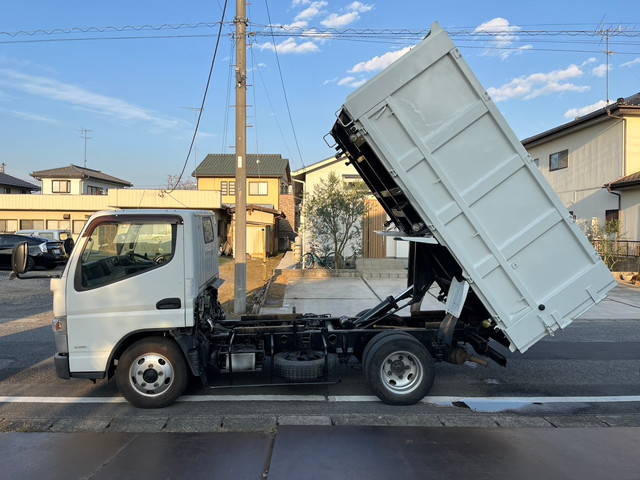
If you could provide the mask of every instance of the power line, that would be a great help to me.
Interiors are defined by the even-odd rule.
[[[96,33],[113,32],[136,31],[152,31],[169,30],[188,29],[211,28],[216,26],[221,22],[198,22],[196,23],[166,24],[156,25],[151,25],[147,24],[143,25],[107,26],[99,26],[76,27],[59,28],[13,31],[14,32],[0,31],[0,35],[12,37],[24,36],[53,35],[83,33]]]
[[[183,175],[187,165],[195,142],[206,101],[206,99],[212,76],[221,36],[223,24],[226,12],[227,0],[225,0],[222,12],[222,16],[219,25],[217,37],[209,71],[200,107],[196,124],[188,152],[179,176],[175,183],[166,193],[171,193],[177,187]]]
[[[291,127],[296,147],[299,157],[301,163],[304,169],[306,166],[302,156],[290,108],[287,94],[279,59],[275,38],[273,35],[273,28],[271,27],[272,39],[273,47],[282,88],[286,106]],[[268,0],[264,0],[268,19],[270,26],[271,26],[271,20],[270,13],[268,5]]]

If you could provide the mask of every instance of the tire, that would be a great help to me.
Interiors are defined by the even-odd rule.
[[[308,381],[318,379],[324,375],[325,357],[323,351],[317,351],[306,350],[302,351],[281,352],[274,355],[274,374],[292,381]],[[329,374],[336,364],[336,354],[329,354],[328,360]]]
[[[388,337],[393,335],[397,335],[408,338],[418,343],[419,343],[414,337],[403,331],[399,331],[389,330],[378,334],[373,337],[366,345],[363,351],[362,358],[362,369],[368,381],[367,366],[368,358],[373,347],[380,341]]]
[[[431,389],[434,379],[434,364],[433,359],[427,349],[415,339],[402,336],[390,335],[378,341],[368,353],[369,357],[367,362],[366,373],[369,385],[375,394],[385,403],[392,405],[411,405],[420,401]]]
[[[120,357],[115,375],[118,388],[125,398],[133,405],[140,408],[161,408],[172,404],[185,390],[188,380],[188,371],[186,362],[181,351],[176,343],[163,337],[150,337],[138,341],[129,346]],[[152,390],[146,390],[143,386],[149,386]],[[144,369],[140,367],[148,367]]]

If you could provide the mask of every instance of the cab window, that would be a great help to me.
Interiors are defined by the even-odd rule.
[[[80,258],[78,272],[76,279],[76,288],[83,290],[96,288],[134,276],[159,267],[171,261],[175,252],[176,234],[176,225],[169,223],[138,223],[115,222],[100,224],[93,230],[86,243]]]

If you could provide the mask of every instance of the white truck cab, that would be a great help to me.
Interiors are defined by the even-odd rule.
[[[215,216],[210,212],[177,210],[120,210],[98,212],[90,218],[82,232],[61,277],[51,280],[56,348],[55,364],[58,375],[64,378],[74,377],[96,379],[111,375],[112,361],[139,339],[155,335],[160,337],[194,326],[194,303],[199,294],[218,279],[218,253]],[[140,391],[149,392],[167,389],[175,375],[168,377],[171,361],[157,357],[151,365],[151,372],[146,373],[147,380],[157,380],[158,373],[165,376],[164,381],[139,381],[138,385],[145,384]]]

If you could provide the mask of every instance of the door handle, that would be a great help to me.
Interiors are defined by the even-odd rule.
[[[164,298],[166,299],[159,300],[156,304],[156,309],[162,310],[163,309],[180,309],[181,307],[181,299],[179,298]]]

